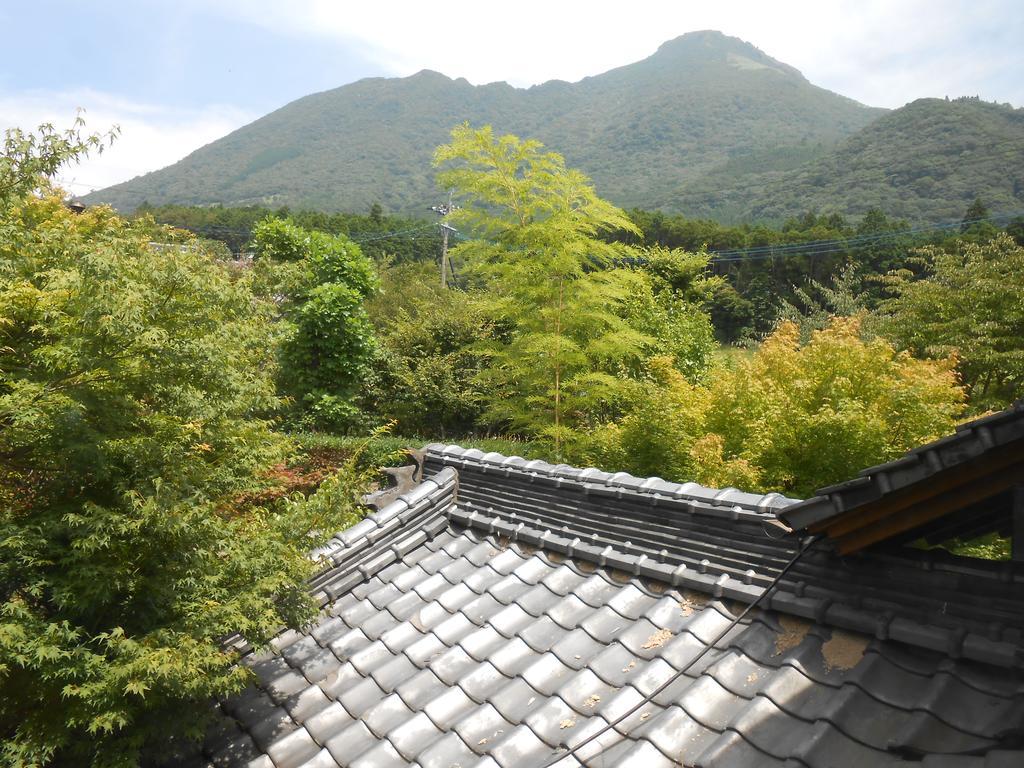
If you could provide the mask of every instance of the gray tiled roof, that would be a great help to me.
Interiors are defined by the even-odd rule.
[[[638,710],[559,766],[878,766],[916,764],[928,768],[992,768],[1024,765],[1024,658],[1007,622],[985,635],[934,624],[898,600],[886,612],[875,612],[870,592],[850,583],[843,603],[844,585],[821,580],[829,553],[783,582],[766,610],[756,609],[687,669],[792,556],[796,545],[770,523],[791,500],[664,483],[432,446],[426,450],[423,483],[322,550],[331,567],[312,584],[326,603],[321,619],[309,632],[284,631],[270,652],[244,657],[258,681],[241,695],[217,705],[218,725],[191,764],[284,768],[405,766],[478,768],[538,768],[643,703]],[[957,601],[957,585],[972,575],[931,570]],[[1008,599],[1005,612],[1020,610]]]
[[[854,479],[818,490],[814,497],[794,505],[781,512],[780,517],[793,527],[804,528],[840,515],[850,510],[878,500],[887,495],[930,480],[938,474],[982,458],[1005,451],[1012,445],[1019,446],[1024,439],[1024,399],[1002,411],[960,425],[953,434],[910,451],[894,461],[864,469]]]

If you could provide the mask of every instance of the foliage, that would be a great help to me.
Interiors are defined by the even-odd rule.
[[[668,356],[675,368],[691,381],[698,381],[706,373],[715,344],[711,318],[702,308],[723,282],[720,278],[707,278],[705,274],[709,258],[706,252],[688,253],[680,249],[668,249],[657,246],[644,250],[639,262],[646,279],[637,281],[632,291],[622,302],[622,315],[630,327],[639,331],[651,340],[646,346],[645,354],[649,356]]]
[[[835,318],[827,328],[812,333],[809,342],[801,346],[798,326],[784,322],[751,357],[717,373],[710,385],[705,430],[722,438],[722,455],[728,459],[741,459],[756,467],[761,479],[758,488],[808,496],[816,489],[848,478],[862,468],[895,458],[908,450],[952,431],[963,407],[964,394],[955,377],[952,360],[920,361],[898,352],[885,340],[862,341],[859,318]]]
[[[366,472],[375,471],[381,467],[406,465],[410,463],[408,449],[418,449],[427,443],[437,441],[429,437],[386,434],[376,434],[369,438],[322,433],[299,432],[291,436],[301,452],[308,455],[319,454],[332,454],[339,465],[352,459],[357,469]],[[510,456],[516,455],[529,459],[545,459],[550,458],[546,444],[507,437],[483,437],[459,436],[459,445],[465,448],[476,448],[486,452],[494,451]]]
[[[0,584],[0,762],[6,765],[137,765],[140,752],[177,731],[200,735],[208,699],[241,690],[249,676],[221,641],[236,630],[256,645],[267,641],[282,624],[300,625],[315,613],[302,584],[313,566],[305,554],[321,538],[355,520],[352,475],[333,480],[318,501],[291,500],[272,509],[238,507],[232,500],[260,488],[262,471],[283,456],[287,446],[258,415],[275,409],[272,305],[253,294],[251,277],[218,264],[194,244],[154,251],[147,246],[153,224],[125,222],[105,208],[74,215],[39,179],[5,198],[0,215]],[[46,144],[43,171],[84,151],[82,143]]]
[[[570,447],[571,460],[580,464],[602,466],[614,471],[625,470],[639,476],[660,476],[681,480],[697,479],[714,484],[737,484],[745,488],[757,487],[758,473],[742,459],[727,460],[722,458],[720,448],[715,455],[714,435],[705,435],[704,425],[710,394],[706,387],[691,384],[678,370],[670,357],[654,357],[648,361],[645,379],[634,391],[625,415],[621,419],[604,423],[597,428],[577,435]]]
[[[917,100],[877,118],[842,141],[803,157],[804,162],[779,170],[764,166],[726,163],[667,194],[657,207],[730,221],[777,222],[808,208],[860,217],[872,208],[881,208],[891,215],[917,223],[945,220],[959,228],[961,215],[981,190],[991,211],[1002,213],[1019,210],[1024,181],[1024,109],[972,99],[945,100],[928,98]]]
[[[382,292],[367,304],[369,315],[377,331],[379,347],[365,379],[360,404],[364,411],[381,420],[396,422],[399,429],[408,434],[432,435],[442,438],[450,434],[464,435],[471,432],[482,415],[485,400],[478,378],[488,361],[479,343],[496,335],[495,322],[488,314],[486,304],[477,293],[441,289],[435,269],[421,264],[386,265],[381,272]]]
[[[375,349],[373,329],[363,305],[364,300],[378,290],[378,279],[372,262],[363,255],[359,247],[343,236],[306,230],[287,220],[268,218],[256,226],[252,241],[258,261],[270,262],[266,270],[262,270],[264,282],[275,287],[274,292],[281,302],[285,325],[282,334],[280,386],[282,392],[294,399],[300,409],[298,418],[310,425],[344,427],[358,415],[352,400]]]
[[[806,497],[818,488],[848,478],[858,470],[897,457],[907,450],[951,431],[962,410],[963,396],[949,361],[916,361],[879,339],[868,342],[861,339],[859,318],[834,318],[827,328],[812,333],[809,342],[801,346],[798,326],[786,322],[751,355],[735,358],[731,365],[714,370],[708,383],[695,385],[685,380],[665,357],[650,360],[647,377],[631,401],[627,415],[578,437],[570,447],[572,460],[642,475],[657,475],[680,481],[694,480],[715,487],[732,486],[751,491],[777,491]]]
[[[59,133],[51,124],[42,124],[36,132],[26,132],[15,127],[5,130],[3,151],[0,155],[0,207],[5,209],[31,193],[46,186],[46,179],[50,177],[63,165],[70,162],[76,162],[82,153],[91,150],[100,153],[118,134],[117,128],[113,129],[105,136],[97,134],[83,135],[84,120],[79,115],[70,129]]]
[[[809,278],[805,287],[795,287],[794,292],[796,300],[800,306],[783,300],[780,316],[781,320],[795,323],[799,330],[801,344],[809,341],[812,332],[826,328],[834,317],[850,317],[863,314],[867,311],[867,301],[861,289],[862,281],[854,265],[848,265],[833,278],[830,286]]]
[[[638,366],[651,339],[625,322],[619,311],[645,280],[638,272],[609,266],[629,253],[626,247],[597,238],[600,233],[632,226],[621,211],[597,197],[585,176],[566,167],[560,154],[543,152],[541,143],[512,136],[495,137],[490,126],[474,130],[466,124],[452,130],[452,143],[437,148],[435,164],[447,167],[438,175],[441,184],[455,188],[466,200],[467,206],[455,212],[455,220],[478,236],[459,244],[453,251],[489,289],[494,313],[513,325],[509,340],[487,345],[490,364],[483,376],[489,388],[486,416],[495,423],[550,440],[557,456],[567,433],[582,424],[584,415],[609,406],[619,394],[619,371]]]
[[[922,280],[907,271],[896,273],[887,282],[895,296],[882,306],[887,319],[882,324],[882,330],[914,354],[936,357],[956,355],[958,373],[971,394],[972,405],[978,409],[999,408],[1024,395],[1024,284],[1020,281],[1024,270],[1024,249],[1005,234],[983,244],[963,242],[952,252],[932,247],[919,251],[923,272]]]
[[[368,215],[349,213],[328,213],[309,209],[293,210],[251,205],[232,207],[222,205],[192,206],[171,204],[159,206],[144,203],[135,210],[135,216],[150,216],[158,222],[189,230],[202,237],[223,242],[233,254],[247,252],[254,228],[262,221],[272,216],[288,220],[305,229],[346,236],[358,244],[365,255],[376,261],[389,260],[394,263],[436,260],[441,247],[441,239],[434,222],[419,218],[385,215],[378,204]]]

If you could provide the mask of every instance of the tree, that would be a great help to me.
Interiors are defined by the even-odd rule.
[[[1006,233],[1011,236],[1018,246],[1024,246],[1024,216],[1017,216],[1008,223],[1005,229]]]
[[[269,261],[267,278],[273,285],[272,291],[281,301],[285,321],[280,380],[281,391],[299,405],[298,419],[307,425],[338,428],[347,426],[359,415],[352,401],[375,349],[373,329],[365,310],[364,301],[378,290],[378,280],[374,264],[345,236],[305,230],[290,221],[271,217],[258,224],[254,231],[252,245],[259,260]]]
[[[752,356],[720,371],[710,382],[704,430],[718,437],[724,461],[741,460],[756,468],[759,479],[757,490],[786,492],[806,497],[821,487],[850,478],[859,469],[896,458],[909,449],[951,432],[963,409],[964,394],[953,369],[953,360],[921,361],[897,351],[884,339],[861,340],[859,317],[833,319],[827,328],[812,333],[808,342],[802,345],[797,325],[785,321]]]
[[[267,420],[279,403],[274,389],[273,304],[254,295],[251,275],[217,262],[192,241],[160,250],[149,247],[153,222],[125,222],[105,207],[72,214],[42,176],[86,150],[82,141],[49,142],[46,128],[34,141],[9,131],[3,155],[0,214],[0,764],[134,766],[149,744],[179,730],[198,736],[210,697],[238,692],[249,676],[221,639],[236,631],[258,646],[285,624],[298,626],[316,613],[303,585],[313,566],[306,554],[319,540],[354,520],[354,488],[335,480],[330,504],[288,502],[271,510],[237,506],[239,494],[260,488],[262,472],[288,449]]]
[[[494,311],[514,328],[507,342],[487,345],[492,362],[484,374],[491,389],[486,416],[492,421],[551,440],[557,455],[570,432],[585,421],[585,416],[612,406],[619,393],[619,370],[639,367],[651,338],[630,326],[621,313],[626,299],[642,287],[643,275],[613,265],[630,253],[626,246],[601,240],[599,235],[617,230],[636,232],[625,213],[597,197],[584,174],[566,167],[560,154],[543,152],[541,143],[510,136],[495,137],[490,126],[475,130],[465,124],[452,130],[452,142],[437,149],[434,164],[445,168],[438,175],[439,184],[456,189],[467,203],[453,215],[456,221],[476,237],[455,247],[452,257],[468,262],[473,276],[492,289]]]
[[[693,385],[678,373],[667,358],[652,358],[645,377],[634,391],[626,415],[590,431],[576,443],[574,459],[612,470],[625,470],[641,475],[655,474],[679,481],[697,481],[714,487],[733,486],[748,491],[775,491],[807,497],[818,488],[847,479],[861,468],[896,458],[907,450],[952,431],[963,406],[964,395],[949,361],[919,361],[878,338],[868,342],[861,338],[859,318],[834,318],[826,328],[813,332],[808,342],[801,345],[799,328],[786,321],[751,355],[737,356],[732,363],[713,370],[707,382]]]
[[[979,196],[975,198],[967,209],[963,218],[960,229],[961,233],[966,233],[973,227],[978,224],[985,221],[989,216],[989,211]]]
[[[806,279],[806,287],[794,287],[793,291],[797,304],[783,300],[780,319],[795,323],[799,329],[801,342],[806,343],[810,338],[812,332],[826,328],[834,317],[851,317],[867,312],[867,300],[862,288],[862,280],[854,264],[849,264],[834,276],[828,285],[810,278]]]
[[[362,409],[384,423],[395,421],[401,434],[429,436],[444,439],[446,435],[465,435],[472,432],[483,412],[484,396],[479,379],[487,359],[480,342],[494,338],[497,332],[486,302],[477,292],[444,289],[439,286],[435,266],[427,264],[406,263],[386,266],[381,271],[382,291],[368,302],[367,310],[378,334],[378,349],[364,382],[360,403]]]
[[[1024,249],[1005,233],[985,243],[959,242],[952,251],[932,246],[917,252],[925,275],[920,280],[906,272],[894,274],[887,283],[895,296],[883,304],[882,331],[916,355],[935,357],[956,356],[958,373],[970,392],[972,405],[977,409],[1000,408],[1024,394],[1024,286],[1020,277],[1024,272]]]

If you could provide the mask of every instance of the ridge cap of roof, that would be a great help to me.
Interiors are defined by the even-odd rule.
[[[638,477],[626,472],[607,472],[594,467],[579,468],[564,463],[554,464],[538,459],[528,460],[516,455],[508,456],[494,451],[485,453],[479,449],[464,448],[456,444],[430,443],[422,447],[422,453],[458,461],[475,463],[486,471],[492,468],[506,472],[533,473],[537,475],[571,481],[586,485],[619,489],[648,496],[656,496],[668,499],[705,503],[715,507],[730,506],[768,516],[778,516],[778,512],[801,501],[775,492],[760,494],[746,492],[732,487],[716,488],[690,481],[682,483],[668,481],[658,476]]]

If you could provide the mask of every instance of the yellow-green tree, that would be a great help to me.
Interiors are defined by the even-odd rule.
[[[719,436],[724,459],[742,459],[758,469],[760,490],[773,490],[807,496],[820,487],[849,478],[862,468],[898,457],[907,450],[951,432],[963,410],[964,394],[956,376],[953,359],[919,361],[880,338],[865,342],[860,335],[860,318],[835,318],[827,328],[813,332],[807,344],[801,344],[798,326],[784,322],[752,356],[712,377],[704,426],[707,433]]]
[[[624,418],[605,423],[576,442],[574,459],[610,469],[754,491],[777,491],[804,497],[821,487],[850,478],[865,467],[896,458],[909,449],[951,432],[963,408],[964,396],[950,360],[916,360],[880,338],[865,342],[860,335],[860,318],[836,318],[802,345],[798,325],[786,322],[753,353],[712,371],[706,383],[693,384],[680,375],[667,358],[653,358]]]
[[[442,168],[438,182],[459,192],[465,204],[452,218],[473,237],[455,247],[454,257],[468,264],[472,276],[488,288],[493,314],[508,326],[484,345],[491,362],[481,374],[488,390],[486,419],[517,431],[550,440],[558,457],[576,429],[617,416],[646,359],[659,348],[658,330],[685,321],[670,300],[655,301],[652,274],[620,266],[638,255],[626,245],[607,241],[601,236],[614,231],[637,232],[624,212],[598,197],[586,176],[566,166],[560,154],[544,151],[540,142],[509,136],[496,137],[490,127],[475,129],[463,124],[452,131],[452,142],[437,149],[434,163]],[[682,339],[672,340],[670,351],[696,368],[704,366],[711,340],[708,326],[704,348],[691,354]]]

